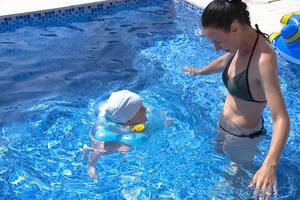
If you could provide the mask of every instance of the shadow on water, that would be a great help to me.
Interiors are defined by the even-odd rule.
[[[14,121],[22,121],[27,118],[28,109],[34,104],[41,104],[50,100],[68,99],[70,101],[78,100],[82,102],[80,106],[85,107],[89,98],[106,98],[113,91],[126,88],[136,91],[142,90],[148,83],[147,79],[153,78],[152,74],[145,75],[146,68],[137,68],[134,64],[137,52],[149,47],[159,40],[172,39],[179,31],[175,25],[176,12],[173,1],[164,1],[159,7],[151,6],[141,7],[136,10],[132,10],[130,15],[125,11],[118,12],[113,15],[101,15],[84,21],[68,23],[67,26],[51,25],[44,27],[38,25],[22,27],[11,32],[0,33],[2,40],[0,50],[1,55],[0,64],[0,89],[1,93],[0,102],[0,112],[3,117],[0,121],[1,126]],[[145,66],[154,63],[151,61],[143,60]],[[161,63],[155,62],[158,69]]]

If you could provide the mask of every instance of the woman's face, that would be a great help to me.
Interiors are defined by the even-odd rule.
[[[206,37],[214,44],[215,48],[217,51],[222,50],[226,52],[235,52],[237,48],[237,41],[235,35],[232,31],[228,32],[225,32],[224,30],[216,28],[210,27],[206,27],[208,28],[203,28],[203,32]]]
[[[128,121],[127,124],[132,125],[136,124],[145,123],[147,121],[147,117],[146,114],[147,108],[143,105],[133,118]]]

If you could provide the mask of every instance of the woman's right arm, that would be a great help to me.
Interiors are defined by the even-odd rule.
[[[229,53],[227,53],[219,57],[212,62],[210,64],[203,68],[199,69],[189,66],[183,68],[183,70],[185,74],[195,76],[200,74],[205,75],[220,72],[224,70],[225,66],[225,65],[231,54]]]

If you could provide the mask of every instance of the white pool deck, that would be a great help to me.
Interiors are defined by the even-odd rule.
[[[270,34],[281,30],[282,26],[280,23],[280,19],[281,19],[283,15],[297,11],[300,11],[300,0],[242,0],[248,4],[251,19],[252,25],[257,24],[258,24],[260,29],[264,32]],[[208,5],[211,0],[185,0],[187,1],[202,8],[203,8]]]
[[[243,0],[248,4],[251,17],[252,24],[257,23],[261,30],[269,34],[276,31],[280,31],[282,27],[280,23],[281,17],[285,14],[300,10],[300,0]],[[53,9],[74,6],[82,4],[92,3],[96,2],[107,1],[105,0],[0,0],[0,17],[37,11]],[[191,3],[202,8],[204,8],[212,0],[185,0]],[[118,1],[116,0],[110,0],[113,1]]]

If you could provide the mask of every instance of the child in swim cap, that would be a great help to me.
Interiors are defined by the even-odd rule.
[[[134,133],[139,134],[144,131],[144,124],[147,120],[146,112],[146,108],[143,104],[141,97],[135,93],[127,90],[123,90],[112,93],[109,98],[100,111],[100,118],[102,117],[106,121],[103,123],[113,123],[122,126],[117,130],[113,130],[109,132],[115,132],[114,135],[120,134],[120,138],[124,134],[128,135],[128,131],[123,133],[122,132],[123,129],[128,129],[133,136]],[[111,140],[104,137],[102,137],[104,141],[101,139],[95,139],[94,135],[92,135],[93,130],[90,133],[90,138],[92,142],[92,146],[90,147],[84,144],[83,151],[83,160],[85,156],[85,154],[88,150],[92,150],[89,156],[88,167],[88,173],[91,178],[97,179],[96,163],[101,155],[104,155],[109,153],[118,152],[124,153],[130,150],[131,145],[124,142],[124,140],[118,141]],[[104,124],[97,126],[95,124],[94,129],[100,129],[98,128]],[[112,129],[117,129],[113,127]]]

